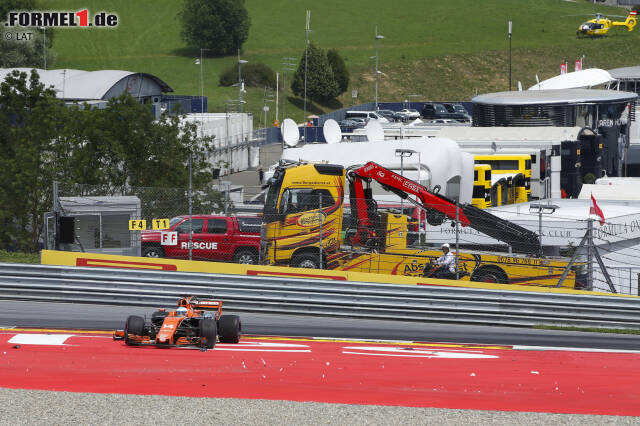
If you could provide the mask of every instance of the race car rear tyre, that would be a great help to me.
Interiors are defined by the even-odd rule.
[[[212,318],[204,318],[200,320],[200,330],[201,346],[204,348],[210,349],[214,348],[216,341],[217,334],[216,325],[216,321]]]
[[[137,336],[142,336],[144,332],[144,326],[145,322],[143,317],[137,316],[132,316],[127,317],[124,330],[124,340],[127,345],[131,345],[135,344],[129,338],[129,333]]]
[[[236,315],[222,315],[219,320],[218,326],[219,330],[220,340],[221,343],[238,343],[240,339],[241,331],[241,323],[240,318]]]

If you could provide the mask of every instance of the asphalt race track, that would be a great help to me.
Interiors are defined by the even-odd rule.
[[[193,348],[130,347],[111,339],[109,329],[122,327],[125,317],[130,314],[149,315],[153,309],[143,308],[2,301],[0,305],[0,385],[7,392],[42,391],[71,392],[81,399],[84,395],[115,394],[241,400],[266,400],[321,404],[350,404],[374,406],[485,410],[513,412],[562,413],[575,415],[640,416],[640,336],[551,331],[498,327],[452,325],[255,314],[242,314],[244,336],[239,344],[218,344],[213,350],[203,351]],[[334,424],[347,420],[333,419]]]
[[[337,338],[397,340],[478,344],[544,346],[584,348],[640,350],[640,335],[607,334],[490,326],[476,326],[396,321],[371,320],[244,313],[239,313],[243,326],[243,333],[257,335],[333,337]],[[108,330],[123,327],[127,315],[150,315],[154,309],[141,307],[125,307],[101,305],[75,305],[55,303],[0,301],[0,326],[73,329]]]

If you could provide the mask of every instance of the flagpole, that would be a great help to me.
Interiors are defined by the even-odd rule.
[[[593,238],[593,219],[589,217],[587,227],[587,262],[587,290],[592,291],[593,289]]]

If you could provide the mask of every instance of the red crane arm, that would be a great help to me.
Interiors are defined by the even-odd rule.
[[[458,221],[463,226],[467,226],[471,223],[460,207],[457,207],[454,201],[438,194],[433,193],[423,186],[392,171],[385,168],[374,162],[368,162],[363,166],[353,171],[352,176],[361,178],[359,179],[353,179],[357,190],[358,186],[362,189],[362,184],[361,179],[372,179],[396,193],[401,192],[412,194],[418,197],[425,208],[434,209],[444,214],[452,220],[456,220],[456,209],[458,212]],[[360,206],[358,203],[358,211],[360,216]]]
[[[456,202],[442,195],[430,191],[425,187],[385,168],[374,162],[369,162],[363,166],[348,173],[350,184],[350,197],[358,197],[358,200],[351,200],[352,210],[352,216],[357,215],[358,219],[357,233],[353,239],[354,243],[361,242],[368,242],[376,239],[376,219],[370,215],[375,214],[375,209],[367,210],[369,203],[375,204],[371,199],[371,191],[369,187],[363,190],[363,182],[377,181],[386,189],[405,199],[411,194],[417,196],[422,207],[427,210],[429,216],[429,210],[436,211],[452,220],[458,219],[459,223],[464,226],[469,226],[478,231],[507,244],[516,252],[532,254],[540,249],[540,241],[538,235],[522,226],[501,218],[470,204],[456,205]],[[353,212],[355,206],[358,212]]]

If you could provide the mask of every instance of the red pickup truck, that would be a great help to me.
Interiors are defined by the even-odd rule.
[[[171,239],[166,237],[164,246],[162,242],[162,231],[141,231],[141,240],[142,256],[155,258],[162,257],[185,259],[189,259],[189,232],[192,227],[192,259],[242,263],[243,264],[257,264],[259,254],[261,218],[256,216],[236,217],[213,215],[193,215],[191,226],[188,215],[175,217],[170,220],[170,226],[165,232],[174,232],[172,244],[168,244]]]

